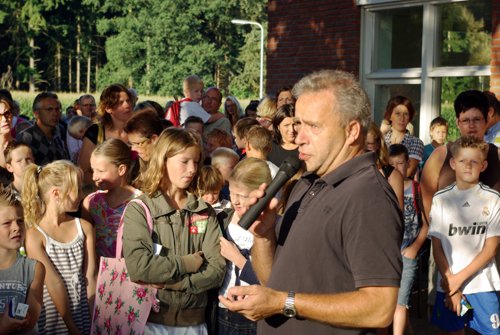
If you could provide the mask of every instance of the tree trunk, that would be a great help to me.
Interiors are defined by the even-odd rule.
[[[69,92],[72,92],[72,57],[71,52],[70,50],[68,57],[68,88]]]
[[[56,48],[56,83],[57,91],[60,91],[61,89],[61,85],[62,79],[61,81],[62,76],[61,63],[61,44],[58,42],[57,41]]]
[[[78,17],[77,19],[77,26],[76,47],[76,80],[75,78],[76,85],[76,89],[77,93],[80,93],[80,80],[81,76],[80,71],[80,58],[81,54],[80,47],[81,28],[80,23]]]
[[[91,85],[90,83],[91,77],[91,58],[90,53],[87,58],[87,83],[86,92],[89,93],[90,93],[90,89]]]
[[[29,45],[31,49],[31,53],[29,59],[29,68],[30,72],[29,79],[29,92],[35,92],[35,80],[34,76],[36,69],[36,65],[34,56],[35,48],[35,42],[33,37],[29,37]]]

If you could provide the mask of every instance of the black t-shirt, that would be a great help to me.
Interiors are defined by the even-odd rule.
[[[87,130],[84,135],[84,137],[88,138],[92,143],[97,144],[98,135],[99,131],[99,125],[97,124],[92,124]]]
[[[298,157],[298,149],[288,150],[285,149],[280,145],[273,141],[272,144],[272,149],[270,153],[268,155],[267,160],[270,161],[277,166],[280,167],[280,166],[284,160],[290,156],[293,156]]]

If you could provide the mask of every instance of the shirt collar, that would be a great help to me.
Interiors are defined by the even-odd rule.
[[[152,217],[156,218],[161,216],[168,215],[176,211],[176,209],[170,205],[167,201],[165,196],[159,191],[151,197],[152,201]],[[185,210],[190,212],[195,213],[202,211],[208,208],[208,206],[203,200],[198,198],[191,193],[188,193],[188,196],[185,208],[180,210]]]
[[[338,167],[321,178],[315,174],[311,173],[307,173],[303,175],[302,180],[309,185],[322,182],[331,185],[335,187],[343,181],[349,177],[370,166],[376,164],[376,156],[374,152],[367,152],[353,158],[345,162]]]

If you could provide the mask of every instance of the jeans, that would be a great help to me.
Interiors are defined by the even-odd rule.
[[[251,321],[247,319],[243,316],[237,313],[232,312],[225,308],[218,308],[218,335],[256,335],[256,322]]]

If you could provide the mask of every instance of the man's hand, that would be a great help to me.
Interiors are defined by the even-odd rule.
[[[232,287],[227,294],[227,298],[223,296],[219,296],[219,301],[231,311],[240,313],[250,320],[255,321],[263,319],[270,316],[281,312],[286,300],[287,294],[286,292],[280,292],[258,285],[254,285],[250,286],[240,286]]]

